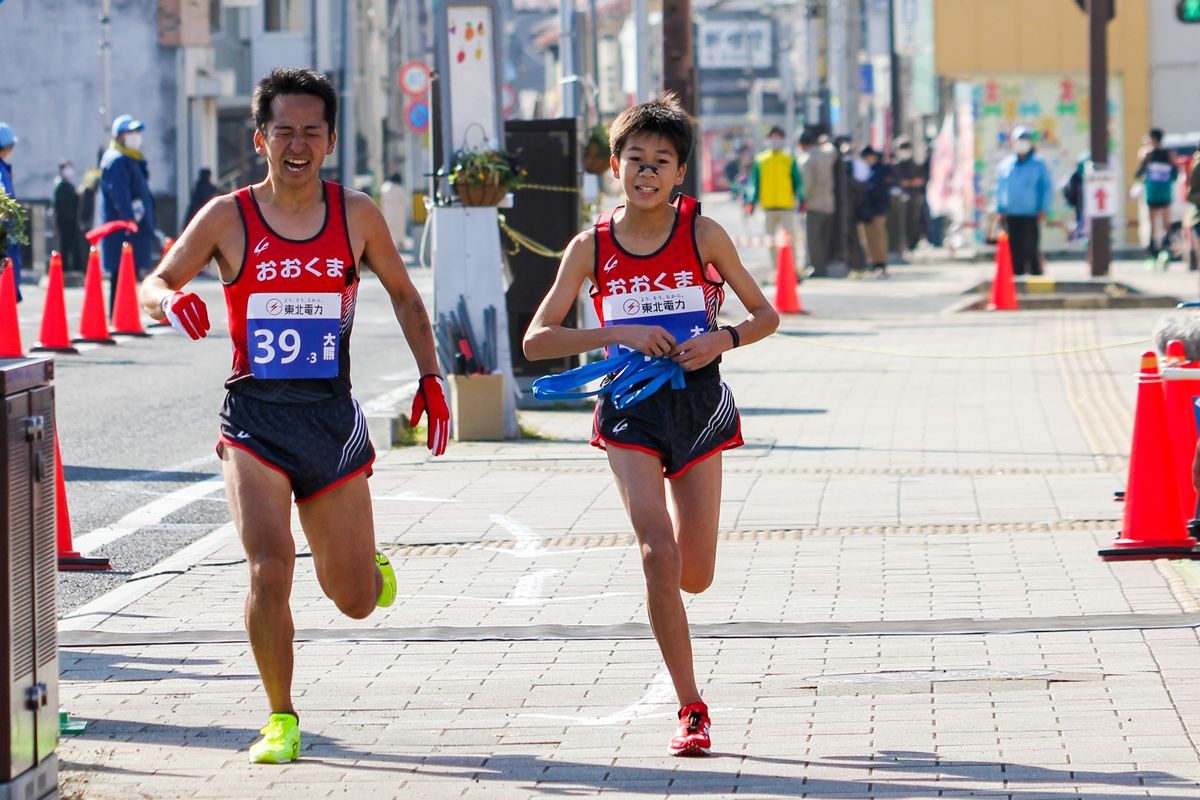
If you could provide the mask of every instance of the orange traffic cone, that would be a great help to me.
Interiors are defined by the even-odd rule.
[[[60,254],[56,251],[51,251],[46,298],[39,337],[31,351],[49,351],[61,353],[79,353],[78,349],[71,344],[66,314],[62,262]]]
[[[137,279],[131,244],[125,242],[122,247],[113,312],[112,327],[113,333],[131,336],[149,336],[143,328],[137,296]]]
[[[1019,306],[1013,272],[1010,243],[1006,233],[1000,233],[997,239],[996,258],[996,270],[991,289],[991,294],[987,310],[1018,310]]]
[[[85,557],[73,549],[72,533],[66,496],[63,466],[56,431],[55,436],[55,480],[56,502],[56,528],[58,567],[59,571],[110,570],[112,565],[107,558],[97,557]]]
[[[1168,437],[1164,392],[1155,354],[1151,350],[1142,356],[1123,526],[1119,537],[1110,548],[1100,550],[1099,555],[1106,560],[1122,560],[1200,557],[1196,540],[1189,535],[1180,517],[1180,504],[1175,476],[1171,474],[1173,465]]]
[[[24,357],[19,328],[14,270],[10,259],[4,259],[0,272],[0,358],[20,358]]]
[[[776,236],[777,268],[775,307],[779,313],[805,313],[800,302],[797,282],[793,249],[790,235],[786,228],[782,228]]]
[[[85,280],[84,295],[79,334],[73,341],[80,343],[116,344],[116,340],[111,337],[108,325],[103,286],[103,281],[98,250],[94,245],[90,250]]]
[[[1164,366],[1173,367],[1168,380],[1165,374],[1163,382],[1167,425],[1172,461],[1172,471],[1176,480],[1181,507],[1182,520],[1185,525],[1196,516],[1197,494],[1192,483],[1192,463],[1195,453],[1198,436],[1194,399],[1200,395],[1200,370],[1187,361],[1184,344],[1180,341],[1174,340],[1167,344]]]

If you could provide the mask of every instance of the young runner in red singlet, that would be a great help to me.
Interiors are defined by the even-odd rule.
[[[611,167],[624,192],[625,204],[603,215],[594,228],[581,233],[568,245],[555,281],[525,334],[524,349],[528,359],[558,358],[601,348],[635,350],[647,355],[672,357],[687,372],[684,389],[662,388],[643,401],[619,410],[608,396],[598,401],[592,443],[604,448],[641,549],[651,624],[681,705],[678,730],[669,747],[674,755],[701,755],[711,748],[708,711],[695,680],[687,619],[680,590],[698,594],[710,585],[714,574],[721,489],[721,451],[742,444],[739,417],[729,388],[720,380],[719,365],[722,352],[763,339],[777,329],[778,317],[742,264],[731,239],[719,224],[699,215],[699,204],[684,195],[671,202],[671,190],[682,183],[693,140],[692,122],[671,94],[625,110],[610,127]],[[561,324],[584,282],[589,281],[602,328],[576,331]],[[727,284],[750,313],[739,325],[717,328],[717,316]]]
[[[361,409],[350,394],[349,344],[362,265],[371,268],[386,291],[423,377],[413,409],[413,424],[429,411],[429,448],[438,456],[445,450],[449,419],[428,316],[394,246],[385,220],[368,196],[319,179],[321,164],[335,147],[336,92],[327,79],[313,70],[274,70],[257,85],[252,100],[255,150],[268,160],[268,176],[263,182],[211,200],[191,222],[156,271],[141,285],[140,299],[145,311],[197,340],[209,330],[207,310],[199,296],[181,289],[215,258],[225,289],[234,357],[218,442],[231,514],[247,553],[251,581],[244,619],[272,714],[250,751],[251,762],[282,763],[298,759],[300,735],[291,693],[293,623],[289,606],[295,551],[290,525],[290,503],[294,496],[322,589],[345,615],[358,619],[395,601],[397,579],[386,557],[376,552],[368,478],[374,456]]]

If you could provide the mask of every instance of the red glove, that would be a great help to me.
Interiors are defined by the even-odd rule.
[[[415,428],[424,413],[428,412],[428,430],[427,445],[435,457],[442,455],[445,451],[449,436],[450,420],[449,408],[446,401],[444,380],[439,375],[430,374],[421,377],[410,415],[410,425]]]
[[[195,340],[205,337],[210,325],[205,303],[195,293],[178,291],[163,298],[161,305],[167,319],[173,328]]]

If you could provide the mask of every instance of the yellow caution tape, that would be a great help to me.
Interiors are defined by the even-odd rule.
[[[540,256],[556,259],[561,258],[566,249],[556,251],[517,231],[508,224],[503,214],[498,214],[498,220],[501,228],[514,244],[513,249],[507,251],[509,255],[515,255],[523,247]]]
[[[523,183],[516,189],[528,189],[574,193],[579,193],[581,190],[577,187],[562,186],[528,183]]]

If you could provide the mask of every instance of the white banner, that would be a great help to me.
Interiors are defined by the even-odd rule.
[[[748,17],[737,19],[710,19],[699,24],[697,42],[697,62],[699,69],[771,69],[774,65],[774,44],[770,19]]]

